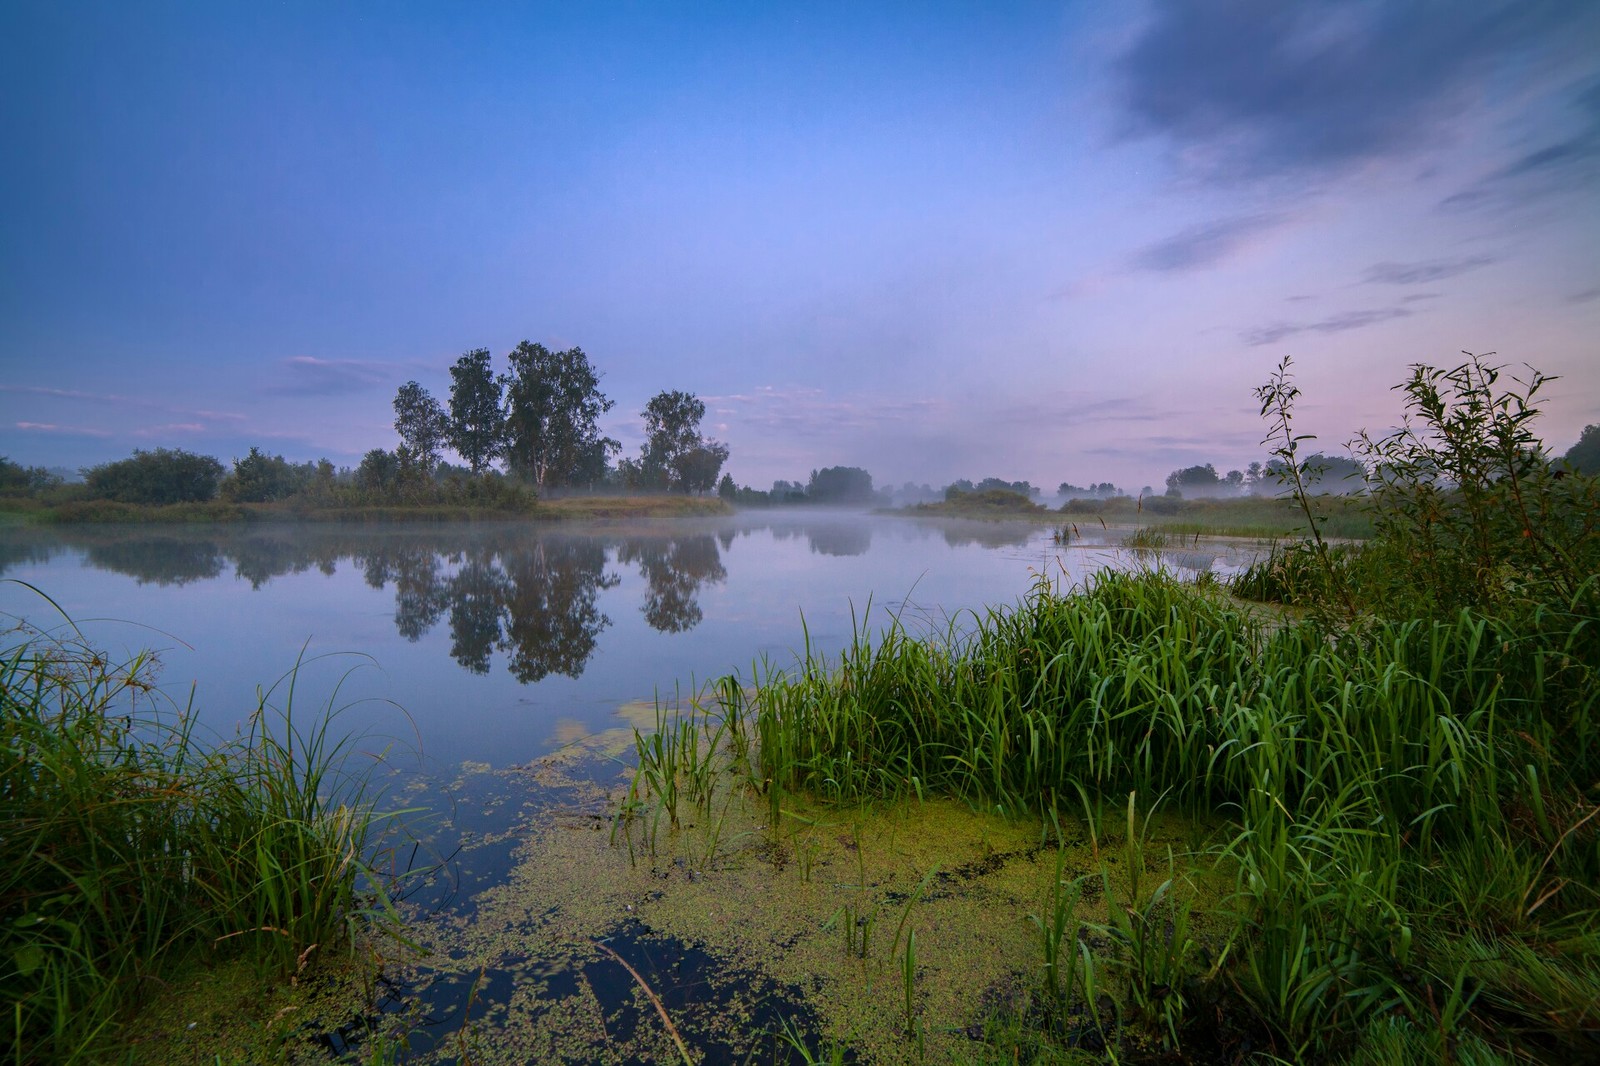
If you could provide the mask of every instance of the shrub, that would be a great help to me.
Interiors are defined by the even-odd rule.
[[[130,458],[93,467],[84,471],[91,497],[133,504],[165,504],[209,501],[216,496],[224,468],[217,459],[177,449],[158,448],[153,451],[136,450]]]

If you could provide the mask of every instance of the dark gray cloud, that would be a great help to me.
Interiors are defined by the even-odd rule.
[[[393,365],[374,361],[346,359],[325,359],[308,356],[295,356],[282,361],[289,379],[269,388],[270,392],[281,395],[308,396],[339,395],[365,391],[394,380],[397,372]]]
[[[1116,65],[1128,133],[1168,137],[1191,174],[1222,181],[1341,172],[1378,159],[1407,156],[1435,141],[1454,117],[1472,105],[1500,60],[1563,41],[1596,25],[1595,5],[1547,0],[1376,4],[1350,0],[1292,3],[1270,0],[1157,0],[1152,20]]]
[[[1536,198],[1571,192],[1590,196],[1600,176],[1600,79],[1575,92],[1570,100],[1577,117],[1577,130],[1570,136],[1529,151],[1509,163],[1494,170],[1441,202],[1443,208],[1461,210],[1511,208]]]
[[[1392,307],[1349,311],[1315,321],[1294,323],[1278,322],[1256,327],[1243,331],[1239,336],[1249,346],[1262,346],[1276,343],[1289,337],[1305,333],[1334,334],[1362,328],[1395,319],[1410,317],[1415,313],[1405,307]]]
[[[1275,214],[1256,214],[1225,218],[1191,227],[1142,249],[1132,257],[1130,264],[1134,269],[1161,272],[1183,272],[1211,266],[1241,251],[1262,235],[1283,224],[1286,216]]]
[[[1590,302],[1600,297],[1600,286],[1596,286],[1570,295],[1566,297],[1565,302],[1569,304],[1580,304]]]
[[[1404,263],[1388,261],[1375,264],[1365,271],[1363,280],[1373,284],[1403,285],[1426,284],[1458,276],[1497,262],[1497,257],[1488,255],[1475,255],[1455,258]]]

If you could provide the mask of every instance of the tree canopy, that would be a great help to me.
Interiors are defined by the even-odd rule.
[[[439,458],[439,450],[446,443],[449,431],[449,421],[443,409],[436,399],[416,381],[412,379],[398,390],[393,404],[395,413],[394,427],[401,439],[402,457],[420,467],[423,473],[431,473]]]
[[[269,456],[253,446],[246,457],[234,461],[234,470],[222,483],[221,492],[226,499],[236,502],[267,502],[286,498],[300,491],[310,483],[316,469],[310,462],[302,466],[293,465],[281,456]]]
[[[810,501],[848,503],[869,502],[875,498],[871,474],[866,469],[851,467],[830,467],[812,471],[805,495]]]
[[[674,390],[660,392],[650,400],[643,412],[646,436],[636,474],[644,485],[662,487],[684,492],[705,492],[713,488],[730,451],[726,446],[701,435],[700,423],[705,413],[705,403],[691,393]]]
[[[1600,424],[1590,424],[1584,428],[1578,440],[1564,455],[1565,462],[1578,472],[1591,475],[1600,474]]]
[[[493,373],[489,348],[477,348],[463,354],[451,368],[452,383],[450,394],[447,437],[449,444],[469,465],[474,475],[481,473],[488,463],[502,454],[505,415],[502,409],[503,383]]]
[[[605,474],[607,456],[620,448],[619,442],[600,435],[597,419],[615,405],[599,390],[599,376],[580,347],[554,352],[539,344],[523,341],[507,356],[511,371],[502,377],[506,406],[504,453],[512,468],[532,480],[540,489],[600,480]]]
[[[136,450],[130,458],[89,468],[83,471],[91,496],[126,503],[158,505],[191,502],[205,502],[215,498],[225,468],[217,459],[179,449],[158,448],[152,451]]]

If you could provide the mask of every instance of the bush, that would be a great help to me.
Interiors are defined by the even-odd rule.
[[[281,456],[269,456],[252,447],[244,459],[235,460],[233,473],[224,480],[221,486],[222,497],[232,502],[269,502],[286,498],[301,491],[311,484],[316,471],[312,464],[297,466],[289,463]]]
[[[7,1004],[3,1024],[21,1062],[97,1060],[97,1044],[115,1033],[121,1015],[182,964],[230,953],[260,959],[292,977],[315,951],[331,955],[376,921],[387,928],[393,912],[365,863],[375,822],[361,779],[344,774],[345,744],[329,734],[330,708],[310,728],[262,700],[243,735],[214,747],[197,739],[189,709],[167,706],[150,682],[151,659],[141,656],[119,666],[77,639],[62,643],[22,628],[0,652],[0,999]]]
[[[225,469],[217,459],[177,449],[159,448],[153,451],[136,450],[130,458],[90,468],[84,471],[91,497],[133,504],[161,504],[207,502],[215,498]]]

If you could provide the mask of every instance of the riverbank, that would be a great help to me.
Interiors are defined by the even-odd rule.
[[[0,522],[48,525],[96,525],[115,524],[194,525],[306,522],[335,523],[545,521],[549,522],[637,518],[698,517],[732,514],[734,509],[717,497],[674,495],[622,496],[576,495],[493,506],[439,503],[327,505],[298,500],[269,503],[235,503],[220,501],[164,505],[137,505],[104,500],[75,501],[52,505],[24,499],[0,499]]]
[[[131,1014],[163,996],[170,982],[220,966],[251,975],[259,988],[299,987],[328,972],[377,974],[376,943],[399,934],[382,878],[368,865],[385,822],[368,799],[364,773],[349,759],[355,739],[335,734],[336,707],[293,713],[293,673],[263,695],[243,734],[230,738],[202,736],[190,707],[171,704],[154,683],[154,661],[144,654],[119,663],[83,641],[70,622],[48,633],[17,622],[0,641],[0,957],[0,998],[7,1006],[1,1026],[22,1062],[121,1060],[129,1049],[125,1027]],[[265,1020],[252,1013],[235,1036]]]
[[[948,500],[917,505],[888,512],[923,517],[945,517],[1000,521],[1022,521],[1056,526],[1075,538],[1085,527],[1121,532],[1150,527],[1174,535],[1226,536],[1265,539],[1305,536],[1307,517],[1296,500],[1261,497],[1244,497],[1188,500],[1170,497],[1092,499],[1072,500],[1054,509],[1034,503],[1019,494],[997,491],[967,494]],[[1374,533],[1367,500],[1354,496],[1323,496],[1311,501],[1323,535],[1340,539],[1366,539]]]

